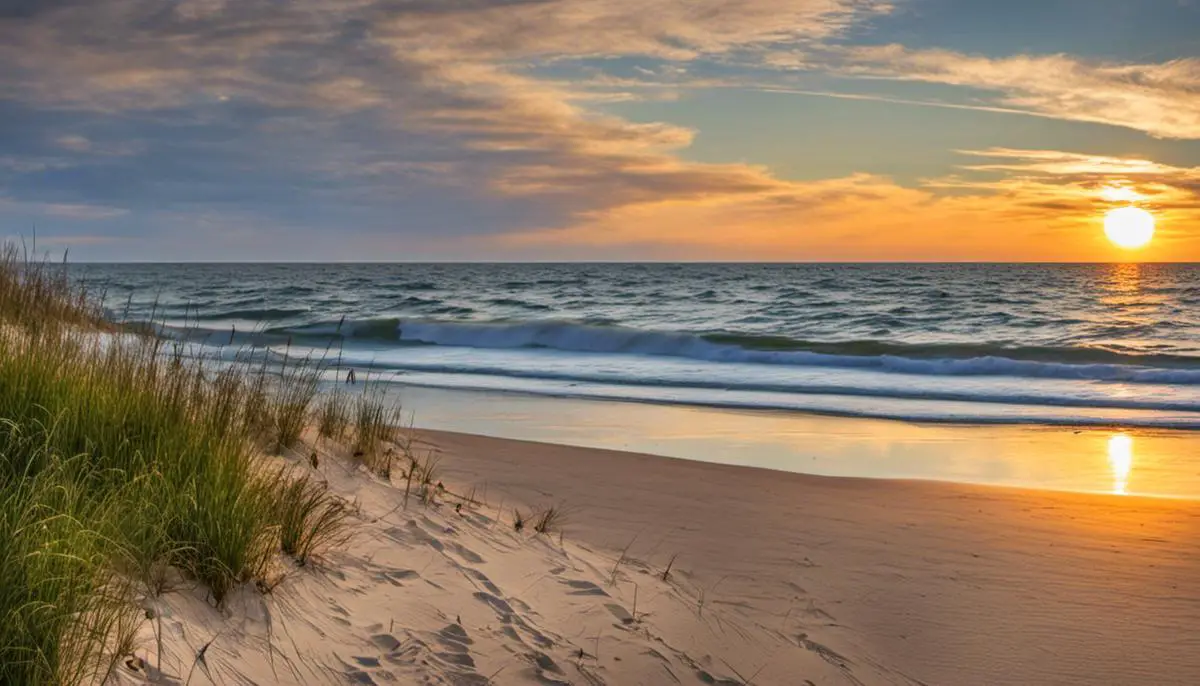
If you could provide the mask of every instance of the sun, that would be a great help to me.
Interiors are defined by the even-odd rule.
[[[1128,206],[1108,211],[1104,220],[1105,233],[1110,241],[1121,248],[1134,249],[1143,247],[1152,240],[1155,230],[1155,219],[1151,213],[1138,207]]]

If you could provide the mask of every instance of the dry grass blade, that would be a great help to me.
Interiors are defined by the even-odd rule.
[[[617,558],[611,571],[609,581],[610,585],[615,586],[617,582],[620,571],[620,567],[628,560],[628,553],[638,538],[636,534],[629,542],[621,552],[618,558]]]
[[[551,506],[540,512],[534,520],[534,530],[540,534],[549,534],[557,531],[561,531],[567,520],[567,515],[564,509],[560,506]]]

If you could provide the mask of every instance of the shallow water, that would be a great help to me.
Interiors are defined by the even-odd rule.
[[[747,411],[590,400],[554,399],[522,394],[473,392],[406,386],[397,395],[420,427],[577,446],[648,453],[671,457],[818,475],[925,480],[1109,494],[1200,499],[1200,433],[1152,429],[1098,428],[1079,429],[1026,425],[927,424],[770,411]]]

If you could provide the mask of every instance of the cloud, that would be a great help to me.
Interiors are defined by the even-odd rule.
[[[1161,63],[1127,64],[1089,61],[1067,55],[1021,55],[999,58],[965,54],[944,50],[914,50],[895,44],[846,48],[840,55],[843,73],[859,76],[946,84],[1001,92],[999,103],[1007,107],[1068,120],[1093,122],[1136,129],[1161,138],[1200,139],[1200,58],[1179,59]]]
[[[1084,211],[1100,212],[1127,204],[1136,204],[1157,212],[1162,216],[1195,221],[1200,213],[1200,167],[1181,167],[1138,158],[1126,158],[1058,151],[993,148],[979,151],[961,151],[966,155],[992,160],[988,162],[963,165],[969,172],[1000,173],[1003,177],[991,180],[950,178],[928,182],[927,187],[996,193],[1027,205],[1042,206],[1067,206]]]
[[[1145,160],[1054,151],[995,148],[963,154],[992,161],[962,166],[964,174],[927,180],[917,188],[905,188],[884,177],[865,175],[806,182],[769,181],[764,174],[762,189],[741,193],[716,193],[696,202],[667,200],[639,202],[588,214],[569,226],[543,228],[497,239],[507,249],[525,249],[549,245],[586,255],[619,258],[645,251],[669,250],[697,259],[772,260],[928,260],[935,245],[934,260],[1110,260],[1116,256],[1098,229],[1105,210],[1133,203],[1152,209],[1160,221],[1160,239],[1139,257],[1146,259],[1189,260],[1200,256],[1200,238],[1185,228],[1200,220],[1200,168],[1176,167]]]
[[[271,221],[298,220],[380,225],[386,220],[415,231],[430,230],[427,188],[454,189],[451,205],[479,207],[488,222],[460,212],[458,232],[500,230],[657,197],[693,198],[716,192],[755,192],[772,181],[758,170],[737,166],[682,163],[675,153],[691,144],[694,131],[669,124],[632,122],[585,109],[597,94],[529,74],[529,62],[638,54],[668,61],[751,50],[780,41],[803,43],[835,36],[858,17],[889,11],[886,3],[873,0],[750,0],[733,6],[722,0],[613,0],[413,1],[295,2],[188,0],[168,6],[149,0],[30,4],[0,21],[0,59],[10,66],[0,78],[0,93],[25,106],[27,123],[55,111],[73,130],[36,132],[52,142],[38,155],[117,156],[133,130],[144,139],[129,160],[69,158],[66,168],[20,177],[8,189],[42,202],[67,203],[72,189],[89,200],[165,211],[226,208],[232,223],[253,203]]]
[[[941,257],[1002,259],[1027,254],[1011,239],[1015,231],[1034,240],[1084,230],[1107,183],[1138,166],[1129,160],[1072,159],[1069,154],[991,149],[961,172],[911,189],[871,173],[809,182],[790,182],[757,165],[689,162],[683,155],[697,132],[667,123],[637,122],[597,111],[594,103],[645,83],[601,73],[587,82],[545,75],[552,66],[601,58],[644,57],[658,64],[649,74],[664,86],[720,83],[694,74],[699,59],[814,69],[822,55],[835,55],[843,72],[865,77],[929,81],[999,90],[1005,110],[1140,126],[1159,135],[1182,135],[1200,125],[1197,112],[1167,112],[1167,100],[1187,99],[1195,65],[1185,62],[1128,70],[1061,57],[1000,60],[901,48],[829,48],[851,25],[889,11],[889,3],[870,0],[407,0],[296,0],[182,0],[168,5],[155,0],[59,1],[10,5],[0,15],[0,114],[11,131],[12,153],[0,159],[0,192],[65,220],[127,219],[127,231],[149,232],[145,250],[184,246],[188,257],[221,249],[240,258],[304,255],[286,251],[312,249],[316,257],[354,256],[336,252],[355,245],[376,257],[411,256],[413,249],[476,257],[483,248],[521,257],[542,249],[593,258],[598,248],[625,257],[652,254],[714,258],[856,259],[865,250],[878,259],[915,259],[936,247]],[[1189,181],[1176,170],[1155,167],[1130,191],[1168,211],[1187,212]],[[1085,87],[1109,94],[1114,102],[1096,103]],[[1046,246],[1070,257],[1070,240]]]
[[[787,184],[769,193],[739,196],[725,195],[694,203],[653,202],[629,205],[584,217],[573,226],[538,230],[497,239],[505,246],[527,248],[550,245],[582,255],[620,256],[662,250],[696,259],[721,260],[871,260],[898,261],[930,259],[929,245],[939,245],[935,259],[1030,259],[1029,243],[1013,233],[1033,233],[1029,222],[1017,232],[1010,228],[1020,213],[988,197],[940,197],[927,190],[902,187],[883,177],[859,175],[846,178]],[[1054,235],[1074,228],[1070,216],[1036,228]]]
[[[0,197],[0,210],[8,210],[30,215],[41,215],[82,220],[94,220],[109,219],[126,215],[128,211],[121,208],[99,205],[64,203],[34,203],[18,201],[11,198]]]

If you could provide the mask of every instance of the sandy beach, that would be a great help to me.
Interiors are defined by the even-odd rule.
[[[264,596],[247,588],[221,613],[185,585],[151,602],[163,620],[143,626],[138,662],[123,668],[119,680],[207,683],[592,684],[1195,684],[1200,670],[1200,502],[1048,492],[939,483],[820,477],[635,454],[427,431],[417,444],[440,457],[441,478],[451,493],[473,493],[485,504],[461,506],[447,493],[437,506],[403,505],[403,489],[346,466],[323,446],[317,471],[359,507],[354,539],[309,568],[281,567],[278,585]],[[514,507],[528,514],[554,504],[567,509],[565,523],[545,535],[512,527]]]

